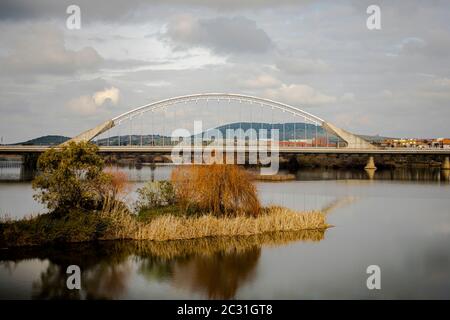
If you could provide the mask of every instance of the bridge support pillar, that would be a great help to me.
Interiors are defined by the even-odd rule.
[[[378,168],[376,168],[373,156],[370,156],[367,163],[365,167],[366,170],[375,170]]]
[[[450,163],[449,156],[446,156],[441,166],[441,169],[444,170],[450,170]]]

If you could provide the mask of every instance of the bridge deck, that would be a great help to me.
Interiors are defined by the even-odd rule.
[[[339,148],[327,148],[315,147],[311,148],[299,147],[283,147],[279,146],[279,153],[318,154],[404,154],[412,154],[416,155],[420,154],[427,155],[450,155],[450,149],[419,149],[399,148],[377,149],[361,149]],[[173,146],[103,146],[99,148],[99,152],[104,153],[171,153]],[[49,146],[18,146],[0,146],[0,154],[12,154],[35,153],[41,153],[49,149]],[[223,148],[223,151],[247,152],[251,151],[255,152],[258,150],[254,147],[231,147],[227,148]],[[205,148],[197,147],[193,147],[192,152],[200,151]]]

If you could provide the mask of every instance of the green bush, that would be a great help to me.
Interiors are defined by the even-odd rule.
[[[103,172],[104,166],[104,161],[97,152],[99,147],[87,142],[76,143],[72,142],[57,149],[52,148],[41,155],[38,160],[38,167],[39,173],[33,182],[33,188],[38,191],[34,197],[48,207],[53,212],[57,211],[63,215],[72,209],[93,210],[101,208],[104,198],[106,187],[110,185],[110,176]]]
[[[93,213],[77,210],[70,210],[65,215],[60,217],[52,214],[43,214],[31,219],[24,219],[15,221],[0,223],[0,245],[10,246],[33,245],[39,245],[49,243],[55,243],[92,241],[104,237],[110,223],[109,219]]]
[[[174,189],[172,183],[169,181],[149,181],[141,188],[137,190],[138,195],[138,199],[135,204],[135,209],[138,213],[144,210],[163,207],[164,206],[169,206],[174,205],[176,201]]]

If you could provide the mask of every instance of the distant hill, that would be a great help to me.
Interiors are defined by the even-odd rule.
[[[249,129],[255,129],[258,136],[260,128],[267,130],[267,137],[270,138],[270,131],[272,128],[279,131],[279,140],[300,139],[311,139],[315,137],[316,133],[316,127],[312,124],[300,123],[302,122],[294,123],[276,123],[272,124],[270,123],[248,122],[232,123],[218,127],[216,128],[221,131],[224,136],[227,129],[238,130],[236,129],[241,129],[245,131]],[[320,137],[320,135],[325,135],[325,131],[322,127],[318,126],[317,129],[317,133]],[[330,139],[334,139],[331,136]]]
[[[15,145],[57,145],[62,143],[70,139],[69,137],[57,135],[46,135],[23,142],[12,144]]]

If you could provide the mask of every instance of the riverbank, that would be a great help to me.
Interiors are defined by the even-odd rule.
[[[0,226],[0,246],[5,247],[93,241],[102,240],[147,240],[160,241],[194,239],[227,236],[245,236],[258,235],[277,232],[287,232],[307,230],[324,230],[328,228],[325,214],[318,212],[298,212],[286,208],[273,206],[264,208],[259,216],[255,217],[241,216],[217,217],[212,215],[190,216],[166,214],[143,220],[137,216],[119,210],[107,213],[103,212],[92,213],[77,211],[73,211],[61,218],[48,214],[16,221],[1,221]]]
[[[254,174],[253,177],[255,180],[269,182],[275,182],[292,181],[296,180],[296,176],[293,174],[280,174],[268,175]]]

